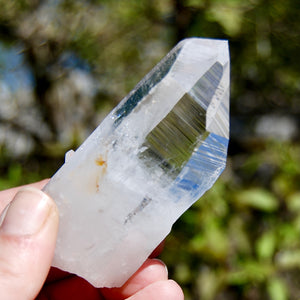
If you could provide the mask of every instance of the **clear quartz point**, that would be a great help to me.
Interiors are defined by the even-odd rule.
[[[60,214],[60,226],[53,265],[59,268],[81,276],[97,287],[112,287],[121,286],[139,268],[149,255],[170,231],[173,224],[201,195],[211,187],[225,168],[229,135],[229,81],[230,61],[227,41],[210,39],[191,38],[181,41],[132,91],[106,118],[82,145],[74,153],[69,155],[65,163],[51,179],[44,189],[57,203]]]

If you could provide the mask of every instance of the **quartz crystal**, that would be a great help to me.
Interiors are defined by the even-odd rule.
[[[84,278],[97,287],[113,287],[122,285],[139,268],[149,255],[170,231],[173,224],[202,194],[212,186],[225,167],[229,134],[229,71],[230,67],[228,45],[227,41],[210,39],[191,38],[181,41],[133,90],[105,119],[79,148],[69,156],[65,163],[51,179],[44,190],[56,201],[60,214],[60,226],[53,265],[59,268],[76,274]]]

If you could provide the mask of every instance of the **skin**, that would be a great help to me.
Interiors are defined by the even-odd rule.
[[[163,247],[161,244],[141,267],[122,287],[109,289],[105,288],[100,289],[95,288],[83,279],[75,275],[50,267],[54,251],[59,220],[57,208],[53,200],[39,190],[47,183],[47,179],[30,185],[6,190],[0,192],[0,299],[16,299],[61,300],[70,299],[77,300],[81,299],[88,300],[104,299],[111,300],[119,300],[123,299],[134,300],[167,299],[180,300],[184,299],[183,292],[177,283],[168,279],[168,273],[165,264],[154,257],[159,254]]]

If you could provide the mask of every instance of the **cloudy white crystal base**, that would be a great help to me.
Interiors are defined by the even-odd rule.
[[[227,41],[194,38],[185,40],[178,44],[137,86],[109,115],[51,179],[45,190],[57,203],[60,214],[60,226],[53,265],[81,276],[97,287],[112,287],[121,286],[135,272],[170,231],[173,224],[204,192],[212,186],[225,167],[229,132],[229,57]]]

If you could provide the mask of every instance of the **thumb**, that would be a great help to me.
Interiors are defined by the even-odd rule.
[[[54,251],[58,225],[58,213],[55,203],[45,194],[40,190],[30,187],[19,191],[9,205],[0,216],[0,298],[12,300],[34,299],[41,288],[44,282],[50,267]]]

